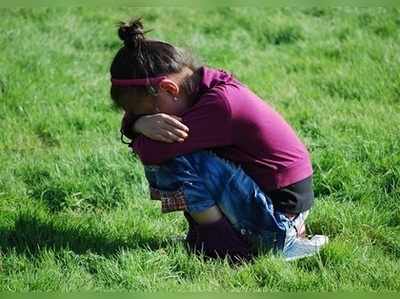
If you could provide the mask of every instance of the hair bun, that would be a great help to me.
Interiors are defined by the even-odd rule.
[[[143,29],[143,25],[140,17],[139,19],[135,19],[128,22],[120,22],[119,25],[118,35],[119,37],[124,43],[126,47],[136,47],[138,41],[146,39],[144,35],[149,31],[145,32]]]

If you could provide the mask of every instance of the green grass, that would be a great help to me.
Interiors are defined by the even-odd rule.
[[[84,290],[165,290],[169,291],[210,290],[292,291],[305,290],[400,290],[400,120],[400,11],[380,8],[362,9],[349,8],[331,9],[267,9],[243,8],[199,10],[178,8],[64,9],[0,10],[0,228],[0,290],[54,290],[61,291]],[[286,263],[281,258],[268,255],[259,257],[251,264],[234,267],[224,260],[208,261],[187,254],[182,244],[173,238],[185,235],[186,223],[180,213],[161,215],[158,203],[149,200],[141,163],[119,141],[120,114],[111,108],[108,68],[113,55],[120,45],[115,30],[116,21],[143,14],[146,26],[156,29],[151,36],[189,48],[208,65],[229,70],[283,114],[296,130],[311,151],[315,173],[316,204],[309,218],[311,232],[328,234],[332,243],[319,256]]]

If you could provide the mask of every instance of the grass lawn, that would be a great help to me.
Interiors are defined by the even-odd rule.
[[[202,290],[245,291],[400,290],[400,10],[378,8],[302,9],[230,8],[208,9],[169,8],[69,9],[0,10],[0,291],[48,290],[53,291],[92,290],[197,291]],[[187,254],[182,244],[176,238],[185,234],[186,223],[181,212],[161,215],[159,203],[150,200],[141,164],[118,139],[121,113],[112,108],[109,96],[109,64],[120,43],[116,33],[116,22],[141,14],[148,28],[155,28],[149,35],[190,49],[207,65],[230,71],[283,114],[309,148],[313,159],[316,203],[309,218],[310,232],[327,234],[332,242],[318,256],[287,263],[277,256],[260,256],[253,263],[235,267],[229,265],[226,260],[208,261]]]

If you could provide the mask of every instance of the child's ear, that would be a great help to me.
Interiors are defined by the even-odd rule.
[[[169,93],[173,96],[177,96],[179,93],[179,87],[176,83],[169,79],[163,79],[159,84],[159,88]]]

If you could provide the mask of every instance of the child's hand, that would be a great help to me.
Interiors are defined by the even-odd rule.
[[[183,142],[188,136],[189,128],[182,123],[182,119],[179,117],[162,113],[157,114],[149,115],[140,117],[134,124],[134,130],[139,133],[144,135],[149,138],[154,140],[168,143],[179,142]]]

